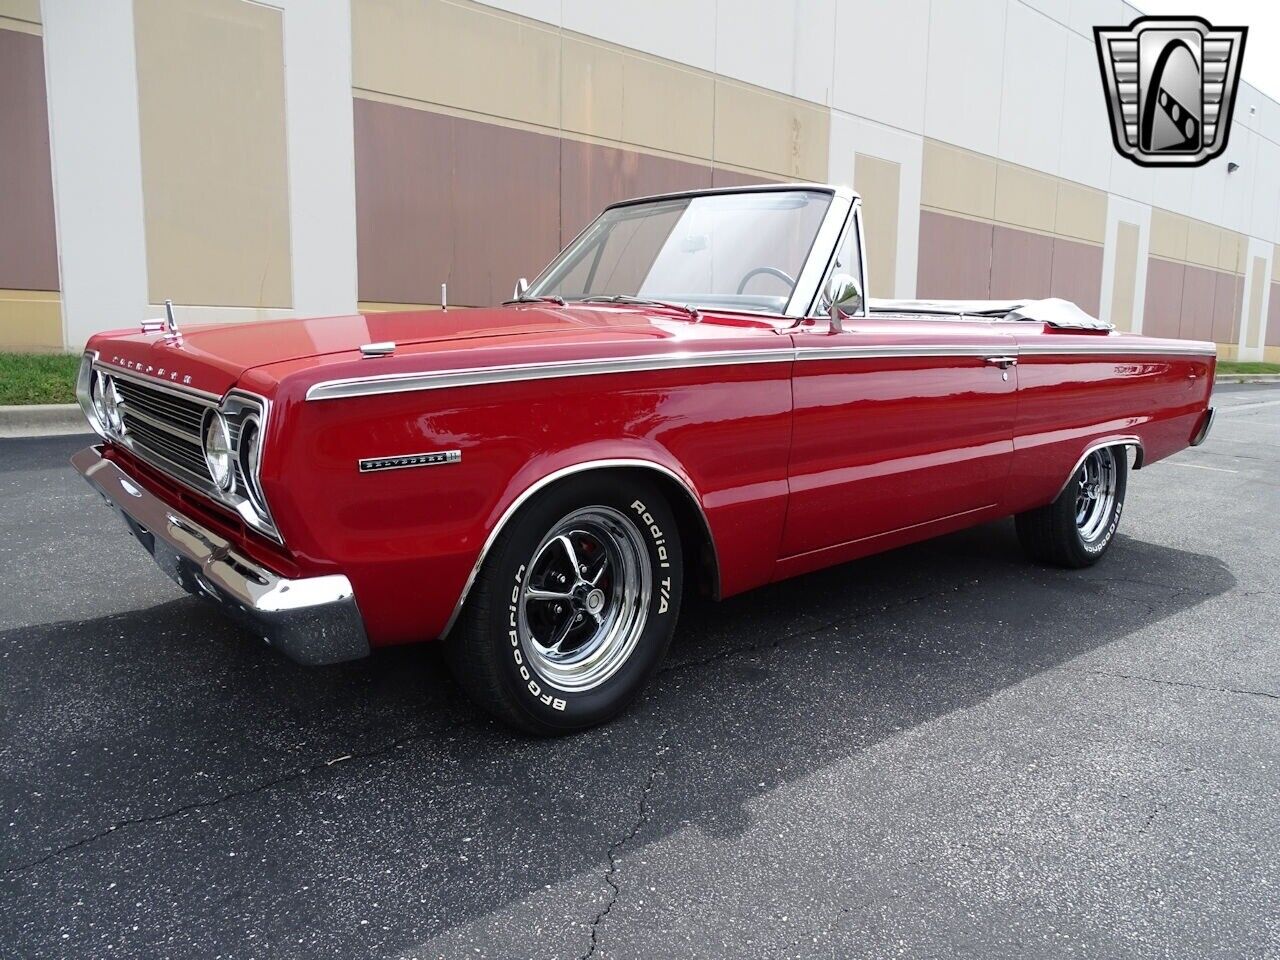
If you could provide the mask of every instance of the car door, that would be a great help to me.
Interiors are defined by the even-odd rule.
[[[842,332],[828,332],[823,319],[791,335],[798,354],[793,373],[793,438],[789,472],[789,501],[781,554],[785,574],[800,572],[953,529],[998,514],[1010,470],[1017,381],[1015,340],[994,322],[962,318],[872,317],[846,318]]]

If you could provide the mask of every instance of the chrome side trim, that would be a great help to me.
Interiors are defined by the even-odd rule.
[[[942,356],[990,356],[992,346],[919,343],[888,346],[881,345],[721,351],[704,353],[678,352],[615,358],[594,358],[432,371],[420,373],[389,374],[324,381],[309,387],[305,399],[312,401],[535,380],[711,366],[863,358],[900,358]],[[1213,356],[1213,344],[1184,343],[1114,346],[1108,343],[1051,345],[1023,343],[1010,352],[1016,356],[1087,356],[1119,354]]]
[[[797,361],[811,361],[849,359],[904,358],[946,356],[966,357],[970,356],[986,358],[992,354],[994,347],[990,345],[904,344],[891,346],[878,346],[798,347],[795,352]]]
[[[1141,439],[1133,435],[1127,435],[1096,441],[1088,445],[1053,496],[1052,500],[1056,500],[1060,496],[1089,455],[1097,450],[1107,447],[1115,446],[1134,447],[1135,451],[1134,469],[1141,469],[1145,458],[1145,454]]]
[[[697,354],[686,352],[616,358],[596,358],[433,371],[425,373],[389,374],[322,382],[309,387],[305,400],[324,400],[377,394],[429,390],[521,381],[706,366],[790,362],[794,359],[794,350],[788,349],[739,350]]]
[[[1019,352],[1024,355],[1084,355],[1107,354],[1171,355],[1216,356],[1216,347],[1213,343],[1190,341],[1175,343],[1131,343],[1119,345],[1109,342],[1107,337],[1100,337],[1095,340],[1086,340],[1060,345],[1056,343],[1020,343]],[[1072,335],[1061,335],[1074,339]]]
[[[492,546],[513,515],[533,496],[551,484],[567,476],[593,470],[616,468],[640,468],[652,470],[676,481],[690,498],[696,506],[711,545],[714,570],[720,570],[714,539],[710,537],[710,526],[699,496],[694,488],[678,474],[661,464],[651,460],[629,459],[605,459],[588,461],[559,469],[534,482],[513,500],[490,531],[467,578],[448,621],[440,635],[442,639],[448,635],[457,621],[476,578]]]

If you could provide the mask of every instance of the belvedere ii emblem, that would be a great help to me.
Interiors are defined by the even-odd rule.
[[[1126,27],[1094,27],[1094,32],[1115,149],[1141,166],[1199,166],[1222,153],[1227,144],[1247,27],[1215,27],[1199,17],[1141,17]]]

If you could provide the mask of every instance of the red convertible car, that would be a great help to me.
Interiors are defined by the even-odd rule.
[[[666,654],[686,589],[721,597],[1010,514],[1031,557],[1068,568],[1093,564],[1113,543],[1130,471],[1203,440],[1211,424],[1215,345],[1118,333],[1065,302],[867,302],[859,197],[844,188],[817,185],[776,185],[674,194],[614,204],[501,308],[344,316],[179,330],[171,318],[92,338],[77,383],[82,408],[101,440],[72,461],[174,581],[217,604],[293,659],[313,665],[361,657],[375,647],[443,638],[458,679],[478,703],[514,726],[544,735],[571,731],[611,718],[637,695]]]

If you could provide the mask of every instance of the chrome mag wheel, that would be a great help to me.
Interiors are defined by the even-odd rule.
[[[565,690],[580,692],[595,688],[611,677],[628,659],[645,627],[652,588],[651,562],[639,530],[625,515],[607,506],[593,506],[574,511],[554,525],[535,550],[523,576],[517,607],[518,639],[527,662],[546,682]]]
[[[1111,516],[1116,499],[1118,483],[1118,469],[1115,449],[1108,447],[1091,452],[1083,461],[1077,475],[1079,486],[1075,507],[1076,523],[1080,535],[1084,542],[1091,543],[1103,534]]]

